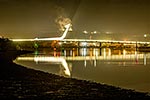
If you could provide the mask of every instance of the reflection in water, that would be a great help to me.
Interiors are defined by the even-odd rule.
[[[65,59],[60,57],[47,57],[43,56],[45,57],[39,56],[35,56],[34,59],[35,62],[50,62],[57,63],[61,63],[62,67],[63,65],[64,71],[62,72],[66,73],[64,74],[70,76],[71,75],[70,71],[68,67],[68,65]],[[19,59],[19,58],[18,57],[18,59]]]
[[[37,65],[39,61],[40,62],[47,62],[58,63],[62,65],[64,67],[62,68],[60,69],[64,71],[60,71],[63,72],[64,72],[65,75],[70,76],[71,76],[70,68],[72,67],[69,67],[65,59],[61,57],[54,57],[40,56],[35,56],[33,57],[18,57],[17,59],[18,61],[22,60],[27,61],[32,61],[36,62]]]
[[[85,48],[81,49],[81,52],[82,56],[86,56],[87,54],[87,50],[88,49]]]
[[[47,65],[50,70],[50,64],[55,64],[59,65],[59,69],[58,71],[59,75],[62,75],[68,77],[73,77],[90,80],[93,80],[97,82],[102,82],[108,84],[138,89],[139,90],[150,90],[150,88],[146,89],[149,85],[150,79],[146,77],[150,76],[150,70],[148,66],[150,65],[149,58],[150,60],[150,53],[144,53],[136,51],[131,51],[124,49],[120,50],[107,48],[71,48],[73,49],[68,49],[60,51],[51,51],[47,50],[44,54],[40,51],[35,54],[36,55],[31,55],[31,54],[18,57],[15,62],[20,62],[19,64],[24,63],[20,61],[34,61],[35,65],[31,64],[31,66],[36,66],[40,64],[42,64],[38,62],[48,62],[48,64],[46,63],[42,63],[43,64],[47,64]],[[50,71],[50,73],[54,73],[56,72]]]
[[[108,48],[108,56],[111,56],[111,50],[112,49]]]
[[[87,62],[85,58],[84,63],[85,68],[87,66]]]
[[[145,66],[147,61],[146,60],[146,53],[144,53],[144,64]]]
[[[123,56],[127,55],[126,54],[126,50],[124,48],[123,50]]]
[[[96,58],[94,61],[94,65],[96,68]]]
[[[72,48],[74,49],[68,50],[64,50],[60,52],[54,51],[53,52],[53,56],[47,56],[45,52],[44,54],[46,55],[40,55],[38,56],[39,51],[36,51],[35,56],[31,57],[18,57],[17,60],[32,60],[36,62],[38,65],[38,62],[49,62],[58,63],[62,65],[64,69],[64,74],[70,76],[71,74],[69,67],[70,68],[67,63],[66,60],[69,61],[69,60],[78,61],[84,61],[84,65],[86,68],[87,64],[87,61],[90,61],[91,65],[95,67],[97,66],[97,60],[131,60],[135,61],[135,64],[142,64],[140,63],[139,63],[139,59],[143,59],[143,65],[146,65],[147,63],[147,58],[146,53],[141,53],[141,54],[136,51],[128,51],[124,49],[122,51],[120,50],[115,50],[108,48],[101,48],[103,49],[95,48],[83,48],[79,49],[80,52],[78,53],[78,49]],[[129,63],[126,61],[122,61],[122,63],[124,66]],[[114,63],[114,61],[112,62],[110,61],[106,64],[110,64]],[[117,62],[115,63],[120,65],[121,62]],[[49,54],[51,54],[50,52]],[[61,55],[62,54],[64,55]],[[101,54],[103,55],[100,55]]]
[[[138,62],[138,55],[136,50],[135,52],[135,60],[137,64]]]
[[[104,48],[104,60],[106,57],[106,48]]]

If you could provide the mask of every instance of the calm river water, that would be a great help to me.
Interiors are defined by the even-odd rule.
[[[59,51],[52,51],[48,49],[36,50],[35,53],[31,54],[22,55],[18,57],[15,61],[16,63],[33,69],[40,70],[45,72],[52,73],[59,75],[62,75],[66,77],[88,80],[111,85],[118,86],[124,88],[130,89],[134,89],[138,91],[150,92],[150,53],[139,52],[132,50],[115,50],[108,48],[99,49],[99,48],[74,48],[70,49],[67,49]]]

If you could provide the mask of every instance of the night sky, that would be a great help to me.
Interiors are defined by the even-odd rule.
[[[79,37],[83,30],[87,30],[89,32],[96,30],[96,31],[101,32],[106,32],[119,33],[127,35],[131,35],[134,34],[138,35],[145,34],[149,34],[150,32],[150,0],[0,0],[0,35],[5,37],[14,38],[27,38],[44,37],[55,36],[60,35],[59,27],[57,23],[56,24],[56,19],[61,16],[66,18],[70,18],[72,20],[73,30],[80,33],[76,33]]]

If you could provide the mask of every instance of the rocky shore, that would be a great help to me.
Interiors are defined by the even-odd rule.
[[[117,87],[107,85],[93,82],[89,81],[73,79],[74,78],[67,78],[60,76],[39,71],[27,68],[16,64],[11,61],[16,57],[16,56],[26,52],[6,52],[8,53],[0,52],[0,100],[7,99],[14,99],[12,100],[20,99],[33,100],[37,99],[46,100],[78,100],[76,99],[85,100],[150,100],[150,97],[148,93],[145,93],[137,92],[133,90],[128,90]]]

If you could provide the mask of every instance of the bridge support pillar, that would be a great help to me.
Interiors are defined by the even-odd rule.
[[[100,51],[100,57],[102,54],[102,45],[101,47],[102,43],[100,41],[99,45]]]
[[[78,42],[77,45],[78,49],[80,46],[80,42]]]
[[[136,52],[137,50],[137,40],[136,42]]]

